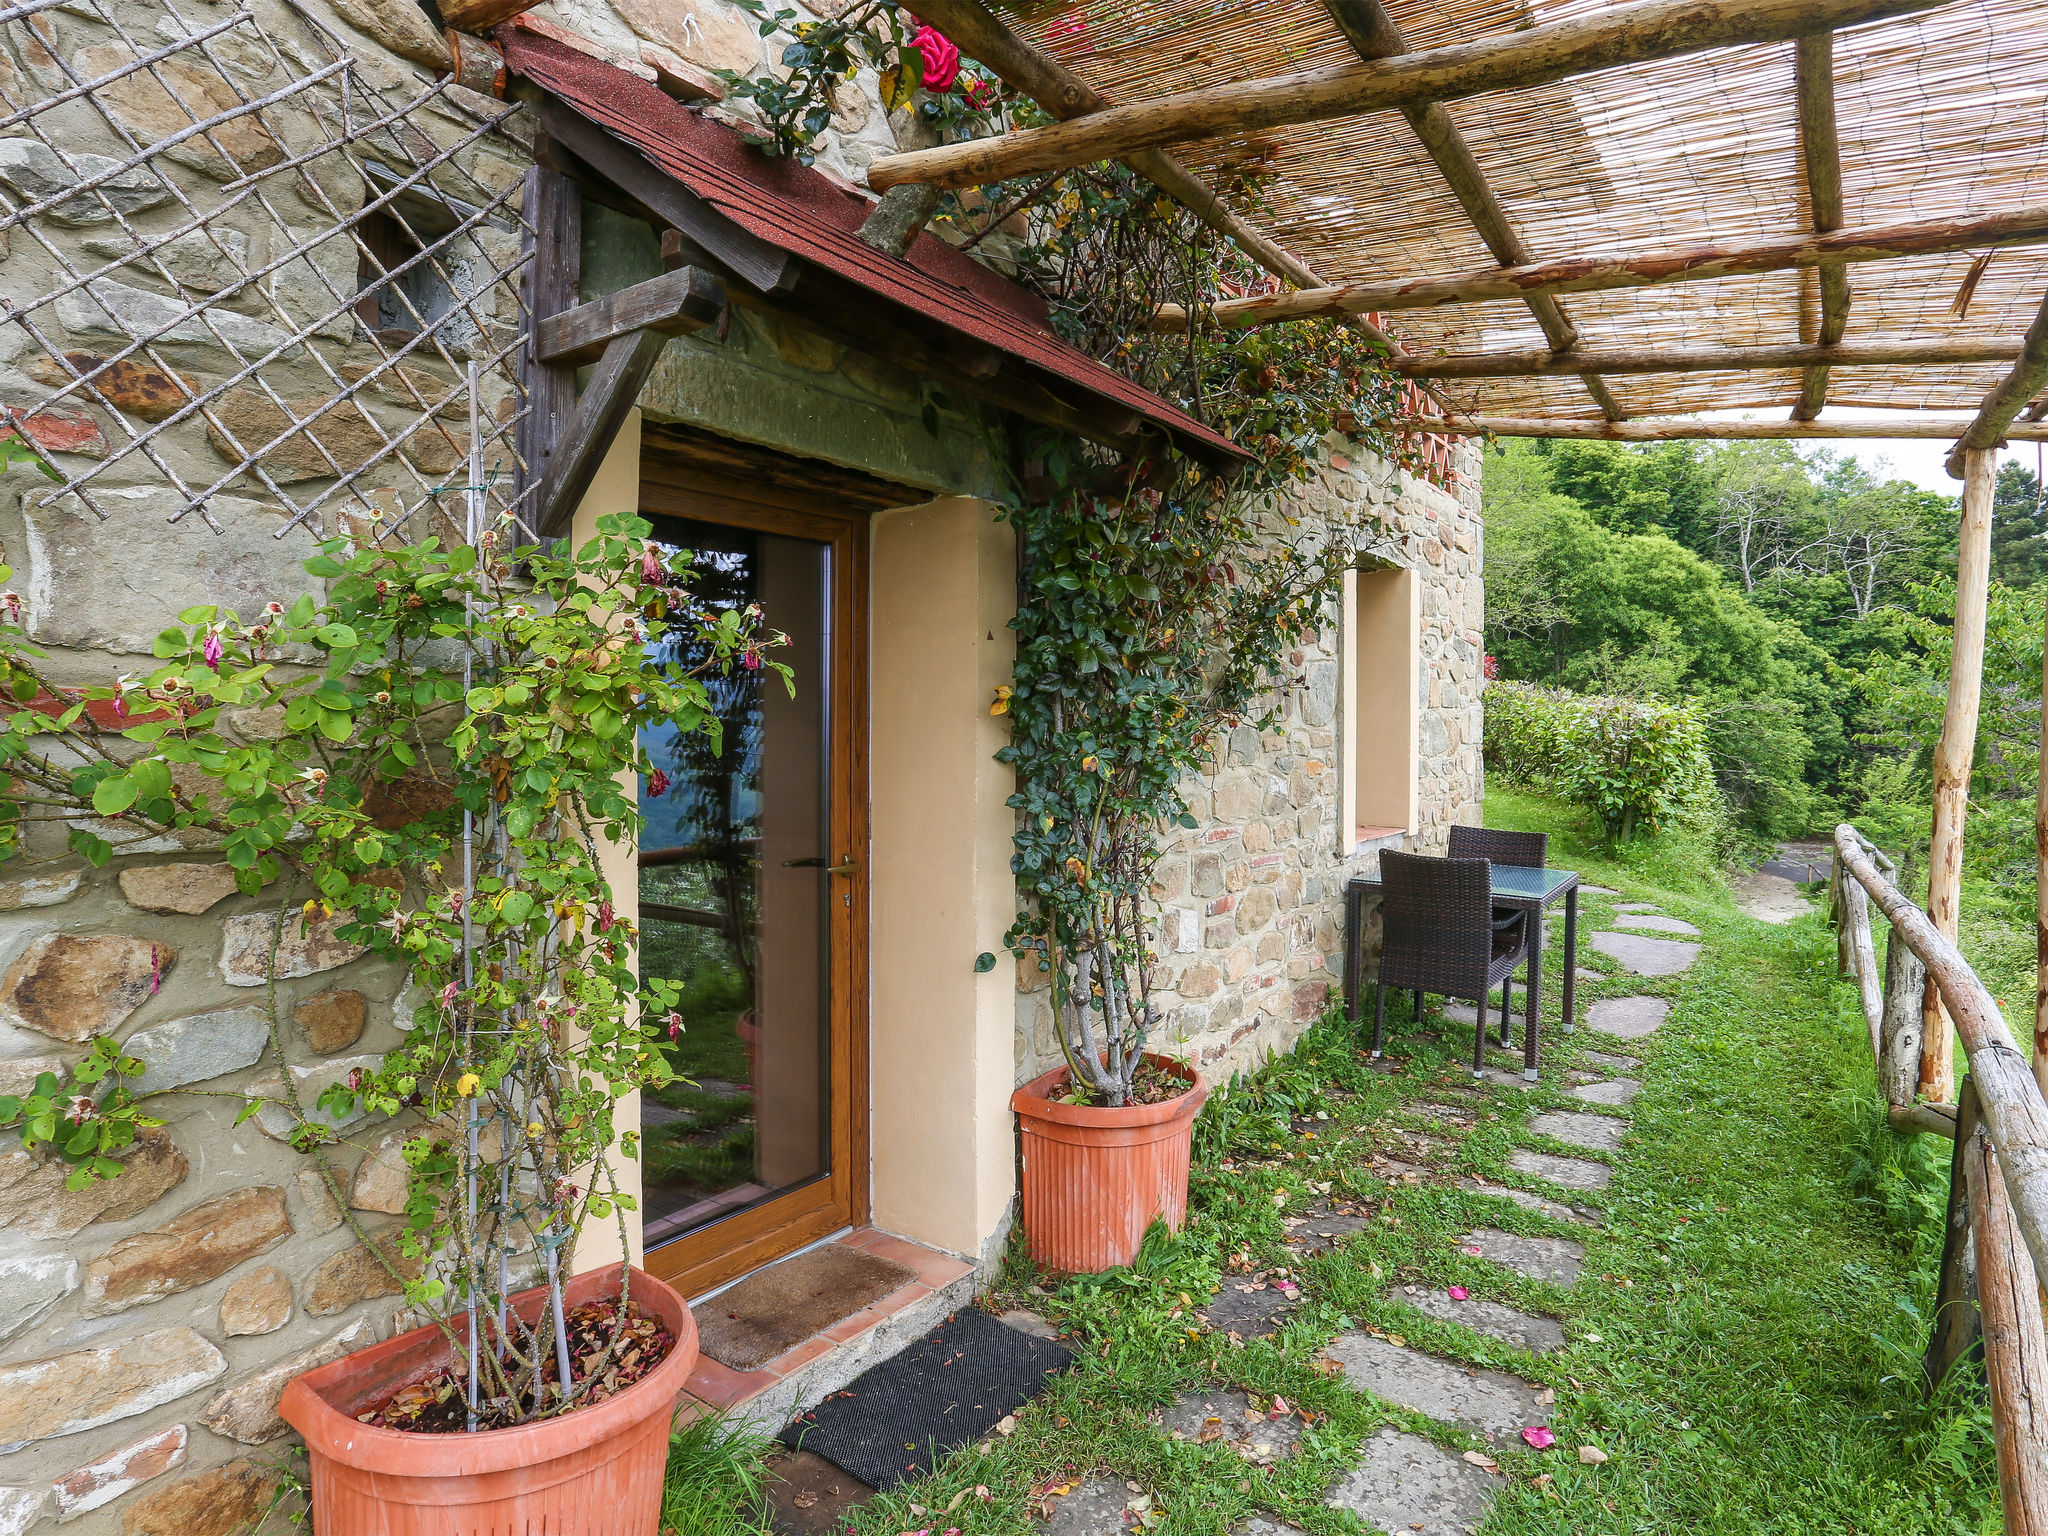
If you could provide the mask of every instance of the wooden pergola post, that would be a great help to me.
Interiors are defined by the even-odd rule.
[[[1938,930],[1953,943],[1958,937],[1964,830],[1981,696],[1996,448],[1980,448],[1963,452],[1964,492],[1960,526],[1951,669],[1943,723],[1934,758],[1933,820],[1927,912]],[[1921,1095],[1935,1103],[1955,1102],[1953,1026],[1931,981],[1925,993],[1920,1080]]]
[[[2044,678],[2040,766],[2037,787],[2036,835],[2037,839],[2037,980],[2034,1016],[2033,1073],[2044,1094],[2048,1096],[2048,624],[2044,624]]]

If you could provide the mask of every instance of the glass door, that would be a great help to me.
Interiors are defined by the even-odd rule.
[[[697,595],[716,606],[760,605],[764,625],[789,637],[775,655],[794,671],[792,687],[770,668],[737,666],[709,683],[722,738],[652,727],[643,739],[660,772],[640,784],[639,908],[641,973],[680,984],[679,1021],[663,1046],[684,1081],[641,1097],[643,1243],[651,1267],[692,1295],[850,1222],[854,1213],[852,945],[862,860],[851,793],[851,628],[845,621],[853,545],[848,524],[777,513],[744,522],[656,515],[656,540],[692,553]],[[695,658],[681,651],[664,659],[686,665]]]

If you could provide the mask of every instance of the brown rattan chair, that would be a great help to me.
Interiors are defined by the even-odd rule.
[[[1452,858],[1484,858],[1494,864],[1517,867],[1540,868],[1545,866],[1547,854],[1547,833],[1510,831],[1454,824],[1449,830],[1448,856]],[[1492,911],[1496,928],[1527,914],[1521,909],[1496,905]],[[1510,1021],[1504,992],[1500,1042],[1504,1047],[1510,1043]],[[1542,945],[1542,924],[1540,916],[1533,920],[1530,936],[1532,947]]]
[[[1492,919],[1491,866],[1486,859],[1452,859],[1385,851],[1380,856],[1383,940],[1377,979],[1372,1057],[1382,1056],[1386,990],[1390,986],[1414,991],[1418,1000],[1424,992],[1471,1000],[1477,1009],[1473,1062],[1475,1077],[1483,1068],[1489,994],[1497,982],[1502,986],[1502,1030],[1508,1028],[1510,975],[1526,957],[1530,926],[1519,911],[1505,926],[1496,927]]]

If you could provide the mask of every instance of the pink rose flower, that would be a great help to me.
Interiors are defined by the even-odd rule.
[[[929,25],[921,25],[911,39],[924,58],[923,87],[933,92],[942,93],[951,90],[959,76],[961,57],[957,46]]]
[[[218,671],[223,653],[223,646],[218,630],[209,630],[203,644],[202,653],[205,663],[213,670]]]

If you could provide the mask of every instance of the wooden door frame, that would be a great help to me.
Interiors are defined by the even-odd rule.
[[[688,1296],[699,1295],[840,1229],[865,1224],[870,1211],[869,1030],[868,558],[869,530],[866,509],[833,504],[812,491],[794,491],[693,469],[677,474],[678,457],[652,441],[643,445],[640,504],[645,514],[674,516],[825,542],[832,550],[833,717],[830,723],[834,863],[850,855],[861,867],[850,876],[828,876],[852,901],[827,907],[833,918],[830,1172],[821,1178],[642,1253],[644,1266]]]

